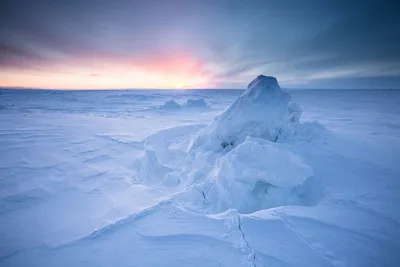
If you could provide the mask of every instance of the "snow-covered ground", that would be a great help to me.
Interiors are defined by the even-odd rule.
[[[239,98],[243,91],[231,90],[117,91],[64,91],[0,90],[0,267],[91,266],[377,266],[398,266],[400,262],[400,97],[400,91],[378,90],[314,90],[288,91],[271,100],[255,90]],[[269,102],[281,108],[263,111],[262,104]]]

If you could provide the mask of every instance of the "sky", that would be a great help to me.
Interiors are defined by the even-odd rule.
[[[59,89],[179,88],[245,88],[252,79],[261,74],[277,77],[282,87],[290,88],[371,89],[400,88],[400,1],[388,0],[204,0],[1,0],[0,5],[0,86]]]

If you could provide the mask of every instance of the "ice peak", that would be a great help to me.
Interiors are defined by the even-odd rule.
[[[247,90],[237,99],[219,116],[215,119],[213,123],[201,131],[190,149],[195,148],[204,144],[210,145],[210,147],[221,147],[223,148],[240,144],[248,137],[261,138],[276,142],[280,136],[292,133],[292,125],[296,124],[301,113],[298,107],[291,103],[290,96],[287,92],[282,91],[275,77],[260,75],[250,83]]]
[[[249,84],[247,88],[249,90],[253,90],[253,88],[268,89],[276,88],[280,88],[278,82],[276,78],[272,76],[270,76],[260,75],[251,82]]]

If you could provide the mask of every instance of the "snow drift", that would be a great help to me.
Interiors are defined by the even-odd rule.
[[[152,183],[156,184],[160,182],[168,173],[173,171],[167,167],[161,165],[155,153],[155,151],[151,150],[146,150],[142,158],[136,160],[133,164],[133,180],[139,183]]]
[[[293,125],[298,123],[301,113],[300,107],[290,102],[291,99],[289,94],[281,90],[275,77],[260,75],[249,84],[247,90],[223,113],[214,119],[214,122],[202,131],[193,142],[191,149],[204,145],[210,148],[223,148],[236,145],[244,141],[247,136],[263,138],[275,142],[280,138],[280,136],[293,134]]]

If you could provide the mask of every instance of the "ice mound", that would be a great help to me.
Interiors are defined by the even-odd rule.
[[[202,99],[188,99],[185,104],[186,107],[204,108],[208,108],[209,107],[205,100],[201,98]]]
[[[244,141],[247,136],[263,138],[275,142],[280,136],[293,134],[292,126],[298,122],[301,114],[300,108],[296,105],[291,103],[289,94],[281,90],[276,78],[267,76],[260,75],[248,85],[247,90],[219,116],[193,140],[192,149],[201,146],[205,145],[211,148],[223,148],[236,145]]]
[[[164,103],[164,104],[159,106],[159,109],[180,109],[181,107],[182,106],[177,103],[177,102],[173,100],[170,100]]]
[[[309,127],[301,127],[300,121],[301,111],[298,105],[292,103],[289,94],[281,90],[275,78],[260,75],[248,85],[248,89],[208,126],[200,130],[197,134],[186,128],[170,130],[153,136],[144,141],[145,147],[150,148],[141,160],[136,162],[136,178],[143,183],[172,186],[177,185],[182,189],[173,196],[174,201],[194,210],[212,213],[235,209],[242,213],[250,213],[258,210],[285,205],[304,205],[303,199],[308,197],[309,188],[313,188],[312,184],[313,170],[296,154],[283,141],[299,132],[307,134]],[[196,100],[190,99],[185,105],[201,106],[207,103],[202,99]]]
[[[187,192],[187,196],[196,194],[198,196],[197,205],[203,206],[204,209],[209,212],[221,212],[232,208],[237,210],[242,213],[248,213],[267,208],[290,204],[299,204],[295,189],[302,184],[309,178],[313,176],[313,169],[303,162],[302,158],[298,156],[278,143],[274,143],[264,139],[248,137],[242,143],[234,148],[219,159],[217,161],[207,178],[203,182],[196,185]]]
[[[307,196],[313,176],[313,169],[303,162],[302,158],[294,153],[282,141],[295,135],[298,129],[302,130],[300,122],[301,110],[299,106],[292,102],[289,94],[281,90],[276,78],[260,75],[248,85],[248,89],[208,126],[200,131],[192,140],[188,153],[189,164],[184,164],[187,168],[186,173],[181,177],[188,177],[192,185],[187,190],[176,196],[180,202],[195,209],[199,207],[206,212],[222,212],[229,209],[235,209],[242,213],[248,213],[263,209],[289,204],[298,205],[303,205],[304,196]]]

